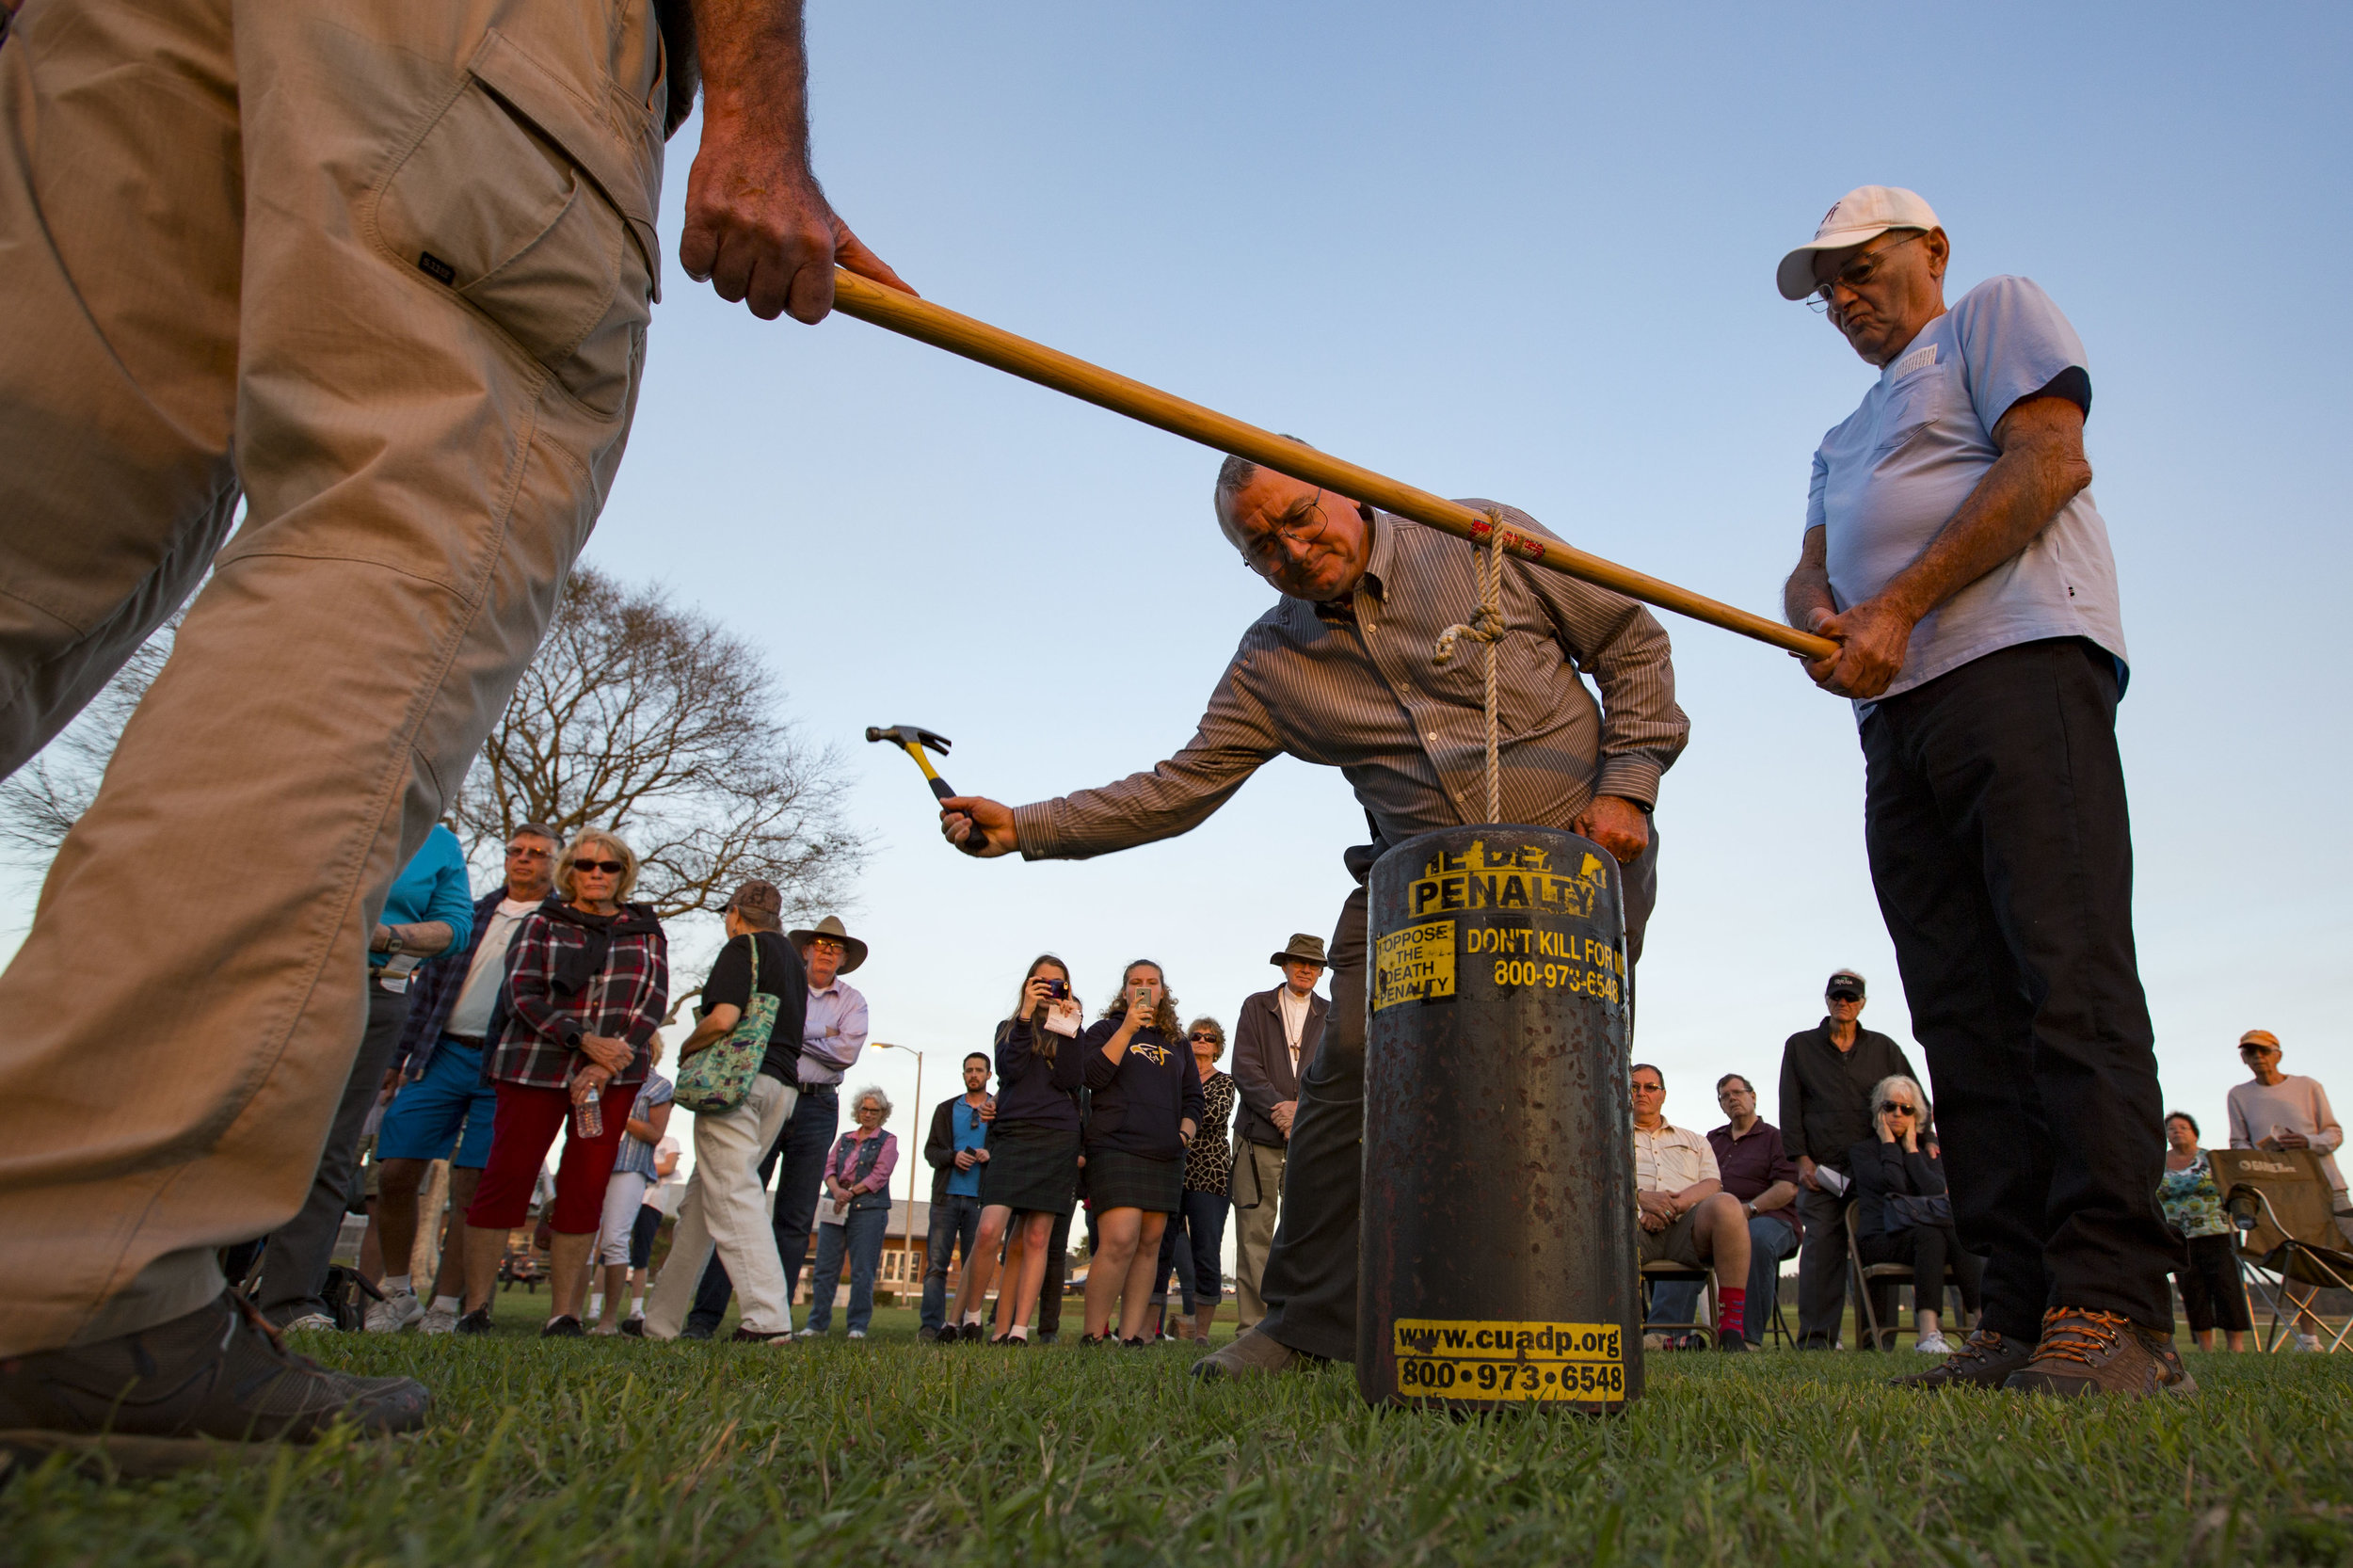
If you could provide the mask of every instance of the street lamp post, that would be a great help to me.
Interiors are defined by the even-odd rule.
[[[905,1216],[903,1227],[903,1256],[907,1259],[908,1284],[915,1284],[912,1269],[912,1225],[918,1160],[909,1159],[904,1161],[907,1166],[908,1183]],[[912,1118],[919,1134],[921,1128],[922,1106],[920,1086],[924,1053],[916,1048],[874,1040],[873,1045],[878,1048],[906,1051],[917,1058],[915,1098]]]

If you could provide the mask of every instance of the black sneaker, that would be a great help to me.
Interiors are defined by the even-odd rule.
[[[1149,1348],[1150,1341],[1141,1335],[1118,1341],[1124,1348],[1138,1350]]]
[[[739,1325],[729,1336],[729,1343],[759,1343],[762,1344],[788,1343],[794,1337],[793,1333],[789,1327],[781,1331],[768,1332],[753,1331]]]
[[[581,1337],[584,1336],[584,1330],[579,1319],[566,1314],[551,1319],[540,1331],[540,1336],[546,1338],[559,1338]]]
[[[490,1306],[487,1305],[464,1314],[458,1319],[454,1333],[463,1336],[484,1336],[493,1333],[492,1316]]]
[[[978,1321],[971,1321],[964,1324],[961,1329],[961,1337],[964,1342],[976,1344],[984,1342],[987,1337],[984,1324]]]
[[[1743,1335],[1737,1331],[1717,1336],[1715,1345],[1716,1351],[1727,1352],[1745,1352],[1750,1349]]]
[[[622,1336],[642,1338],[646,1336],[645,1320],[642,1316],[632,1316],[624,1320],[620,1327],[619,1332]]]
[[[927,1325],[919,1328],[918,1340],[922,1343],[936,1343],[941,1337],[940,1330]]]
[[[431,1401],[428,1390],[410,1378],[360,1378],[331,1370],[290,1351],[249,1304],[227,1291],[211,1303],[168,1323],[88,1345],[0,1359],[0,1443],[22,1454],[66,1449],[121,1454],[147,1474],[208,1459],[216,1441],[312,1441],[340,1421],[372,1436],[409,1431],[423,1425]]]

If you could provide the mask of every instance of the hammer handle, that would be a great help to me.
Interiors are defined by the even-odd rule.
[[[984,848],[987,842],[986,832],[975,822],[968,828],[965,841],[965,847],[976,851]],[[936,798],[946,800],[955,793],[949,784],[935,773],[927,769],[931,788]]]

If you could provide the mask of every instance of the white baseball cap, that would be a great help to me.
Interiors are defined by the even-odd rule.
[[[1814,253],[1854,247],[1892,229],[1933,230],[1942,226],[1931,208],[1918,194],[1901,187],[1864,185],[1846,193],[1824,216],[1813,240],[1790,251],[1779,264],[1776,282],[1784,299],[1801,301],[1817,288],[1813,268]]]

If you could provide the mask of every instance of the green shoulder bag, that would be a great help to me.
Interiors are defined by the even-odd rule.
[[[675,1102],[693,1113],[725,1113],[743,1105],[760,1065],[776,1024],[779,999],[759,989],[759,944],[756,933],[751,937],[751,982],[748,1004],[728,1037],[681,1062],[675,1087]]]

